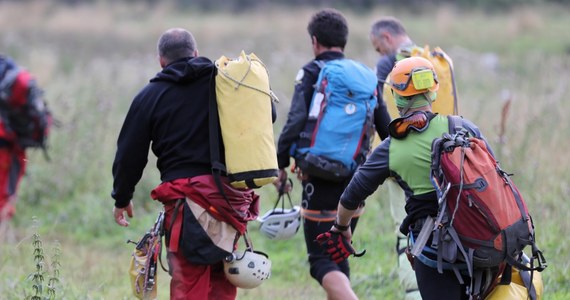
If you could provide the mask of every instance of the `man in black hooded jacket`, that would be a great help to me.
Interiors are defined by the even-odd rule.
[[[162,181],[160,192],[167,195],[155,196],[159,188],[153,191],[153,198],[162,202],[165,208],[165,218],[164,223],[169,241],[167,247],[170,270],[172,277],[170,285],[170,299],[235,299],[238,290],[225,278],[222,261],[211,265],[190,263],[178,248],[178,233],[171,221],[177,207],[174,200],[185,197],[184,191],[192,190],[192,181],[211,176],[208,106],[210,87],[210,80],[215,67],[211,60],[199,56],[195,41],[191,33],[181,28],[172,28],[163,33],[158,42],[159,61],[162,69],[135,97],[127,114],[117,142],[117,150],[112,170],[114,179],[112,196],[115,201],[113,212],[116,223],[121,226],[129,226],[125,213],[133,218],[133,204],[131,200],[136,186],[140,179],[147,162],[148,151],[150,147],[157,158],[157,165]],[[180,221],[182,215],[181,208],[174,221]],[[236,220],[245,224],[248,220]]]
[[[149,147],[152,140],[152,151],[157,157],[157,165],[163,182],[179,178],[211,173],[208,132],[207,127],[208,119],[209,79],[215,65],[207,58],[198,56],[197,49],[179,49],[166,53],[161,53],[161,47],[159,42],[160,64],[163,68],[134,99],[125,120],[118,139],[118,146],[113,169],[114,183],[112,195],[116,202],[116,208],[129,207],[136,183],[140,180],[143,170],[146,165]],[[176,35],[184,35],[181,30],[171,29],[164,34],[161,40],[172,39],[163,43],[166,49],[169,43],[175,43]],[[127,225],[126,220],[122,219],[120,225]]]

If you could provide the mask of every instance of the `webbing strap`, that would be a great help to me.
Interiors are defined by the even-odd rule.
[[[212,167],[212,172],[217,171],[219,172],[224,171],[225,173],[225,166],[221,163],[220,154],[220,131],[218,111],[216,96],[216,89],[215,78],[217,73],[214,67],[210,80],[209,101],[209,130],[210,152],[210,156]]]
[[[473,277],[473,259],[474,249],[469,248],[468,253],[465,250],[461,245],[462,245],[457,233],[453,227],[448,227],[447,233],[449,233],[449,235],[456,244],[457,244],[458,248],[465,259],[466,264],[468,269],[468,273],[471,278]],[[439,250],[438,252],[438,262],[440,259]],[[440,236],[440,240],[443,240],[443,234],[441,238]],[[440,247],[438,248],[441,248],[441,244]]]
[[[434,228],[434,222],[433,217],[429,216],[427,216],[422,226],[422,228],[411,251],[411,254],[415,256],[419,256],[429,237],[431,235]]]
[[[481,270],[477,270],[474,272],[474,276],[471,280],[471,295],[477,296],[481,294],[482,281],[483,277],[483,271]]]
[[[453,68],[453,64],[450,58],[445,54],[439,51],[435,50],[433,50],[431,54],[434,56],[437,56],[443,58],[448,64],[451,77],[451,81],[452,85],[454,102],[454,109],[453,114],[456,115],[459,113],[458,102],[457,89],[456,85],[454,69]]]
[[[169,233],[168,250],[175,253],[178,252],[179,246],[180,237],[182,230],[182,218],[178,218],[178,214],[182,207],[182,203],[186,200],[182,198],[178,199],[175,205],[174,211],[171,218],[169,226]]]
[[[9,89],[14,83],[17,77],[20,70],[18,68],[14,68],[12,69],[7,71],[4,76],[2,80],[0,82],[0,92],[0,96],[7,102],[9,96],[11,96],[11,92]]]
[[[443,239],[442,238],[443,234],[439,234],[438,237],[437,257],[437,269],[440,274],[444,273],[443,272],[443,250],[442,243]]]
[[[529,271],[538,270],[538,267],[536,268],[532,266],[532,263],[534,259],[534,256],[533,259],[531,261],[531,265],[530,267],[524,264],[511,256],[512,255],[507,254],[505,259],[508,264],[517,268],[520,270]]]
[[[209,126],[210,156],[212,167],[212,173],[216,185],[220,193],[229,206],[233,209],[234,212],[240,216],[245,217],[244,213],[237,210],[233,207],[225,193],[221,179],[221,173],[226,171],[225,165],[221,163],[220,154],[221,149],[220,144],[220,130],[216,92],[216,86],[215,79],[216,81],[217,68],[213,68],[210,80],[209,103]]]
[[[158,254],[157,254],[160,265],[163,270],[171,275],[171,270],[166,268],[162,260],[162,244],[163,246],[162,239],[162,234],[158,243]]]
[[[422,253],[421,255],[414,257],[416,258],[425,265],[431,268],[437,269],[437,261],[432,259]],[[443,265],[443,270],[453,270],[455,267],[460,273],[465,270],[466,270],[466,265],[464,264],[456,264],[458,263],[453,264],[445,262],[443,262],[442,267]],[[427,248],[426,246],[424,249]]]
[[[407,243],[404,247],[401,247],[401,242],[405,240],[407,242],[408,239],[404,237],[397,236],[396,245],[396,252],[398,256],[405,253],[408,247]]]
[[[448,117],[448,130],[450,134],[454,134],[458,132],[462,127],[462,120],[460,116],[450,115]]]
[[[312,62],[319,67],[319,69],[325,68],[324,67],[326,64],[326,62],[322,60],[315,60]]]
[[[424,253],[434,254],[437,258],[437,249],[432,248],[428,246],[424,246],[420,254],[415,257],[427,266],[436,269],[438,268],[438,264],[437,260],[434,260],[425,255]],[[442,270],[452,270],[456,268],[461,272],[467,269],[467,265],[464,263],[455,263],[441,262]],[[412,247],[415,243],[414,239],[413,234],[409,234],[409,240]],[[437,239],[436,234],[439,231],[435,230],[433,239]]]
[[[457,266],[456,265],[452,265],[452,269],[456,277],[461,285],[465,284],[465,283],[463,279]]]
[[[285,192],[285,188],[288,183],[292,191],[293,187],[293,181],[289,178],[285,178],[285,180],[282,180],[280,184],[281,184],[278,190],[278,193],[277,200],[273,208],[273,211],[275,211],[279,205],[280,203],[282,211],[285,211],[285,207],[286,197],[291,208],[295,207],[294,206],[290,196],[290,192]]]
[[[535,300],[537,299],[536,290],[532,281],[533,279],[534,271],[527,271],[519,270],[519,274],[522,280],[525,287],[527,288],[528,294],[531,300]]]
[[[271,100],[275,102],[279,102],[277,97],[271,89],[267,92],[254,86],[244,83],[245,79],[251,70],[252,62],[254,61],[262,65],[269,77],[269,74],[266,67],[261,60],[257,59],[251,59],[248,55],[246,58],[248,62],[248,70],[241,79],[237,79],[233,77],[226,71],[220,68],[218,64],[215,65],[220,74],[224,75],[223,76],[236,84],[234,90],[241,86],[247,87],[248,88],[259,92],[269,96]]]
[[[335,210],[312,210],[301,208],[301,216],[305,219],[317,222],[332,222],[336,219],[337,211]],[[353,218],[360,217],[364,212],[364,207],[360,207],[356,209]]]

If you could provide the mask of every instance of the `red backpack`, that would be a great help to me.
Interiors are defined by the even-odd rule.
[[[47,139],[52,121],[52,116],[43,98],[43,92],[37,85],[35,80],[27,70],[20,68],[10,59],[6,57],[0,56],[0,117],[6,129],[9,133],[14,134],[19,145],[24,148],[33,147],[45,149]]]
[[[452,263],[460,262],[466,264],[469,274],[472,279],[471,292],[474,296],[480,293],[481,287],[473,284],[473,279],[478,270],[498,267],[505,268],[504,275],[514,266],[521,270],[533,270],[542,271],[547,265],[542,253],[536,246],[535,239],[534,225],[524,200],[518,189],[511,179],[509,174],[502,170],[494,157],[489,151],[484,140],[471,136],[467,130],[461,127],[461,118],[457,116],[449,116],[451,133],[432,141],[432,181],[438,193],[439,205],[439,212],[435,221],[432,247],[437,249],[438,269],[441,273],[443,262]],[[523,250],[531,245],[532,256],[529,266],[522,261]],[[503,283],[507,284],[511,277],[503,276]],[[534,265],[537,260],[538,266]]]

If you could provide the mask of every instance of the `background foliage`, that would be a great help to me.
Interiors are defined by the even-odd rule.
[[[456,5],[463,8],[472,8],[483,9],[488,11],[508,9],[522,5],[568,4],[570,0],[352,0],[348,1],[336,0],[234,0],[230,1],[222,0],[167,0],[177,8],[191,8],[203,10],[222,10],[243,11],[251,9],[263,9],[269,6],[274,6],[289,7],[301,5],[307,7],[331,6],[342,8],[348,8],[360,10],[366,10],[377,7],[379,5],[384,7],[388,6],[395,9],[403,8],[408,9],[422,10],[428,7],[439,5]],[[106,3],[121,2],[129,4],[143,2],[153,7],[159,6],[165,2],[157,0],[53,0],[53,2],[69,5],[100,3]],[[6,1],[32,1],[30,0],[3,0]]]
[[[127,272],[132,247],[124,241],[139,238],[152,224],[160,206],[149,199],[149,192],[159,181],[152,156],[135,195],[136,216],[126,230],[114,224],[111,213],[111,168],[117,135],[132,97],[159,69],[155,49],[158,36],[169,27],[186,27],[195,35],[202,55],[215,59],[222,55],[237,56],[239,51],[254,52],[268,65],[273,88],[280,99],[275,134],[281,129],[287,113],[297,70],[312,58],[306,24],[316,7],[335,6],[346,14],[351,30],[346,54],[373,67],[378,57],[368,42],[369,27],[380,15],[394,15],[402,20],[416,43],[442,46],[454,60],[459,90],[461,114],[479,124],[497,153],[505,170],[515,173],[515,179],[529,205],[537,227],[537,238],[551,265],[543,275],[547,300],[570,298],[569,242],[570,224],[566,221],[570,191],[570,160],[564,149],[569,148],[568,85],[570,78],[570,12],[566,1],[429,1],[400,1],[397,7],[389,4],[395,1],[351,1],[350,8],[327,1],[314,1],[310,7],[294,5],[302,1],[223,1],[215,1],[194,1],[188,6],[185,1],[0,1],[0,51],[10,55],[36,75],[61,126],[54,129],[50,141],[50,161],[46,161],[41,152],[30,152],[29,168],[21,186],[16,217],[11,223],[0,225],[0,299],[22,299],[31,294],[32,283],[28,277],[35,269],[32,244],[34,235],[39,233],[43,239],[47,271],[53,246],[60,250],[60,282],[57,299],[131,299]],[[352,279],[355,290],[362,299],[401,299],[395,268],[394,237],[388,202],[380,189],[367,203],[367,210],[355,237],[355,244],[368,250],[365,257],[352,260]],[[273,262],[273,278],[258,289],[240,291],[240,299],[319,299],[324,297],[318,285],[308,274],[302,234],[297,234],[293,240],[272,242],[259,235],[256,222],[250,228],[255,248],[268,253]],[[504,143],[499,142],[501,108],[508,98],[512,99]],[[263,212],[272,206],[277,196],[271,186],[259,190],[263,200]],[[168,275],[161,273],[159,299],[168,299]],[[297,182],[293,198],[296,205],[300,202]]]

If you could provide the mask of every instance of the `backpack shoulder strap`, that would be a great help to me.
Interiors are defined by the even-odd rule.
[[[216,77],[218,69],[214,66],[210,80],[209,103],[209,122],[210,156],[212,168],[212,174],[217,187],[224,199],[237,215],[244,216],[242,212],[236,210],[230,202],[224,190],[221,178],[222,174],[227,172],[226,167],[221,161],[221,144],[220,146],[221,129],[219,121],[218,109],[216,91]]]
[[[225,166],[221,163],[220,154],[221,147],[219,142],[220,138],[220,131],[218,111],[216,95],[216,82],[217,68],[213,68],[212,74],[210,80],[209,103],[209,124],[210,156],[211,161],[212,165],[212,171],[218,174],[226,171]]]
[[[319,88],[319,84],[321,80],[322,76],[322,71],[325,66],[327,62],[323,60],[314,60],[313,63],[319,68],[319,72],[317,74],[317,79],[313,86],[315,90],[315,94],[317,92]],[[314,100],[314,96],[313,94],[313,98]]]
[[[448,115],[448,129],[450,134],[454,134],[461,130],[463,128],[462,123],[462,117],[455,115]]]
[[[319,69],[325,68],[324,67],[326,64],[326,62],[322,60],[315,60],[312,62],[319,67]]]
[[[529,294],[529,296],[531,300],[536,300],[537,298],[537,292],[533,282],[532,283],[533,276],[532,271],[529,271],[519,270],[519,274],[523,282],[525,287],[526,287]]]
[[[11,67],[9,63],[4,57],[0,56],[0,78],[3,78],[5,72]]]

